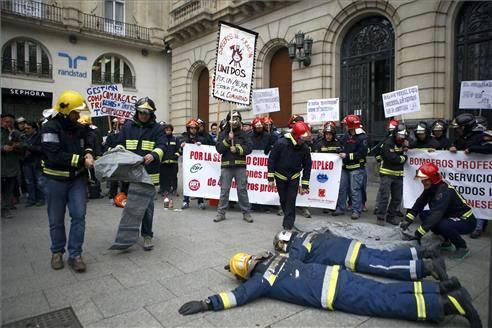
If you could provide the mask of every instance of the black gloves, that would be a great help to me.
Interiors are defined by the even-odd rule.
[[[412,222],[405,220],[404,220],[400,222],[400,228],[403,230],[407,230],[409,226],[410,226]]]
[[[419,240],[423,237],[423,234],[417,229],[415,232],[415,237],[418,241]]]
[[[204,301],[191,301],[186,303],[181,306],[179,310],[178,310],[180,314],[185,315],[189,315],[205,311],[211,310],[211,304],[209,300],[208,299]]]

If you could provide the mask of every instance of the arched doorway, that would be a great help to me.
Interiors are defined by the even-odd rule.
[[[200,73],[198,79],[198,93],[197,112],[197,116],[208,123],[209,123],[209,72],[207,68],[204,68]]]
[[[275,125],[282,128],[286,127],[291,116],[292,110],[292,62],[288,56],[288,51],[286,47],[283,47],[276,52],[272,57],[270,64],[270,88],[279,87],[280,107],[281,111],[270,113],[270,116],[273,120]]]
[[[382,94],[394,90],[394,31],[391,22],[382,16],[373,16],[360,21],[350,28],[342,43],[341,56],[341,105],[342,115],[353,114],[360,115],[371,144],[376,143],[385,136],[384,124],[385,120],[382,99]]]
[[[492,2],[484,1],[464,2],[457,18],[455,29],[455,80],[454,103],[454,114],[456,115],[465,111],[459,108],[459,101],[461,81],[474,80],[492,80]],[[481,115],[488,119],[489,125],[492,124],[492,110],[483,110]],[[479,109],[470,111],[475,115],[478,115]]]

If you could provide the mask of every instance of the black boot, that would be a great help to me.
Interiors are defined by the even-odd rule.
[[[462,287],[459,281],[456,277],[451,277],[450,279],[439,282],[439,290],[441,294],[446,294],[451,292],[452,291],[460,289]]]
[[[424,259],[423,262],[424,276],[432,275],[436,280],[440,280],[441,281],[446,280],[448,279],[448,275],[447,275],[445,263],[443,258],[438,258],[434,259]]]
[[[443,295],[443,299],[444,313],[446,315],[458,314],[464,316],[469,322],[471,328],[483,328],[482,323],[479,315],[472,303],[472,299],[468,292],[464,288],[460,288],[460,289],[453,291],[446,295]]]
[[[425,248],[427,249],[422,249],[420,252],[420,257],[423,258],[438,258],[441,256],[440,253],[439,249],[435,248]]]

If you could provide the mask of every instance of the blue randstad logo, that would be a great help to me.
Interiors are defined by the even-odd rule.
[[[319,173],[317,176],[317,181],[321,183],[326,183],[329,179],[327,174]]]

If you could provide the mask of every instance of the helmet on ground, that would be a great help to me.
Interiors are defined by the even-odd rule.
[[[83,115],[82,114],[78,120],[79,123],[83,125],[87,126],[92,124],[92,120],[90,115],[86,114]]]
[[[432,183],[433,184],[437,184],[442,181],[442,177],[437,166],[433,163],[431,162],[427,162],[420,166],[416,173],[415,179],[424,180],[430,179]]]
[[[415,135],[420,134],[428,134],[428,126],[426,122],[424,121],[420,121],[417,125],[414,131],[415,133]]]
[[[390,119],[387,123],[386,129],[390,132],[391,132],[396,128],[397,128],[400,122],[398,120],[394,119]]]
[[[83,96],[79,92],[68,90],[62,93],[58,99],[54,109],[56,110],[54,111],[63,115],[69,115],[73,111],[81,112],[82,111],[86,111],[88,108]]]
[[[431,125],[431,131],[444,131],[446,130],[448,125],[447,124],[444,120],[435,120]]]
[[[295,123],[299,121],[305,122],[304,121],[304,117],[298,114],[294,114],[289,120],[288,125],[289,128],[292,128]]]
[[[470,113],[462,113],[455,117],[452,122],[451,125],[452,128],[456,128],[461,127],[470,128],[474,127],[476,123],[474,115]]]
[[[267,117],[263,117],[263,121],[265,125],[272,125],[273,123],[273,121],[271,117],[269,116],[265,116]]]
[[[250,261],[253,256],[249,254],[240,252],[232,256],[229,261],[229,268],[230,272],[237,276],[244,279],[248,279],[254,267],[252,266]]]
[[[288,230],[282,230],[275,235],[273,242],[274,249],[280,252],[287,252],[287,247],[290,240],[292,236],[292,232]]]
[[[402,123],[401,123],[397,125],[397,126],[392,132],[393,134],[396,138],[405,139],[408,137],[408,132],[406,128],[406,125]]]
[[[156,109],[154,101],[148,97],[143,97],[136,102],[135,107],[137,112],[145,113],[149,114],[154,113]]]
[[[264,127],[264,123],[262,119],[263,118],[255,118],[252,123],[253,128],[262,128]]]
[[[360,117],[358,115],[354,115],[350,114],[352,115],[348,115],[343,119],[343,123],[347,126],[347,129],[356,129],[361,128],[362,124],[361,123]]]
[[[189,128],[198,128],[198,124],[196,120],[195,119],[191,119],[187,121],[186,126],[187,130]]]
[[[127,196],[124,192],[120,192],[113,198],[115,206],[122,208],[123,208],[126,206]]]
[[[312,135],[311,131],[311,127],[309,125],[302,121],[298,121],[293,125],[291,133],[292,137],[297,141],[302,140],[307,141],[311,139]]]

